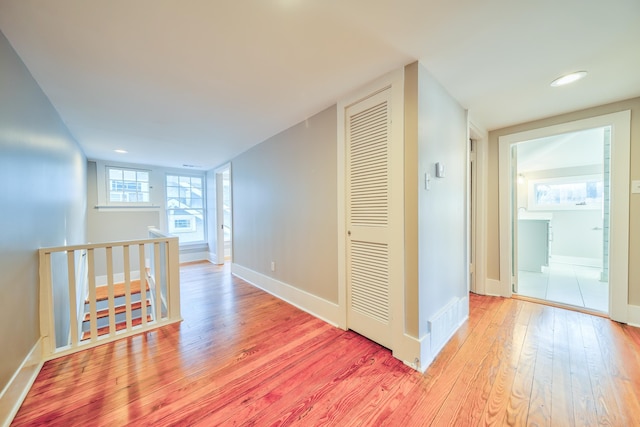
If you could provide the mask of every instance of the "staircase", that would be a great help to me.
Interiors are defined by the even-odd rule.
[[[142,298],[140,280],[135,280],[130,283],[131,291],[131,326],[138,326],[142,324],[143,315],[142,304],[142,300],[144,299],[146,307],[144,313],[153,313],[149,290],[148,282],[145,281],[147,287]],[[109,320],[109,309],[108,305],[109,297],[109,289],[106,284],[105,286],[96,286],[96,306],[97,336],[108,335],[110,331]],[[118,283],[114,285],[114,302],[115,330],[119,331],[127,328],[126,315],[127,311],[126,298],[126,291],[124,283]],[[87,340],[91,338],[90,323],[91,318],[90,311],[90,300],[88,296],[85,302],[85,313],[82,322],[82,332],[81,341]],[[151,314],[146,314],[147,322],[151,322],[153,318]]]
[[[48,360],[154,329],[162,326],[181,321],[180,308],[179,247],[178,238],[149,227],[149,239],[71,245],[39,249],[40,295],[40,323],[43,359]]]

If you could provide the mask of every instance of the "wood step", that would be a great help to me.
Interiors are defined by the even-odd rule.
[[[97,329],[97,336],[100,336],[109,334],[109,325],[101,328]],[[118,331],[126,329],[126,322],[121,322],[116,324],[116,331]],[[132,319],[132,327],[138,326],[142,324],[142,318]],[[91,331],[85,331],[82,335],[81,341],[85,340],[90,339],[91,335]],[[152,321],[151,315],[147,315],[147,323]]]
[[[104,318],[109,316],[109,309],[105,308],[96,312],[96,319]],[[119,305],[115,307],[115,314],[121,314],[126,312],[126,305]],[[131,311],[141,309],[142,303],[139,301],[131,304]],[[85,313],[83,320],[84,323],[90,320],[90,313]],[[146,301],[148,309],[151,307],[151,302],[147,299]]]
[[[103,301],[108,299],[109,293],[107,284],[102,286],[96,286],[96,301]],[[125,283],[118,283],[114,285],[114,298],[116,298],[125,296]],[[130,281],[131,290],[131,294],[140,294],[140,279]],[[145,280],[146,284],[146,290],[149,291],[149,284]],[[89,304],[89,297],[85,301],[86,304]]]

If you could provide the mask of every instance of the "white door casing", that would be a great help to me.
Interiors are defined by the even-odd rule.
[[[629,221],[630,167],[629,163],[630,149],[630,125],[631,111],[623,111],[512,134],[499,137],[499,199],[500,247],[500,279],[503,296],[511,297],[512,233],[511,224],[513,220],[511,209],[511,181],[510,177],[512,166],[510,159],[512,145],[525,141],[544,137],[600,127],[611,126],[610,195],[610,233],[609,252],[610,256],[609,273],[609,315],[612,320],[627,323],[629,310],[628,297],[628,273]]]
[[[389,297],[389,258],[390,254],[389,241],[389,170],[390,112],[389,94],[388,89],[347,108],[346,114],[347,220],[347,302],[349,327],[383,345],[391,348],[392,340]]]
[[[224,172],[231,169],[230,163],[223,166],[215,170],[216,200],[216,259],[218,264],[224,264],[225,262],[224,218],[224,199],[223,176]]]
[[[403,98],[402,72],[387,75],[355,94],[348,100],[338,104],[338,160],[339,304],[343,313],[339,325],[346,329],[351,329],[393,350],[402,345],[404,326],[404,176]]]

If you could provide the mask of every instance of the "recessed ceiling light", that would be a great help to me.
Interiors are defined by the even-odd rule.
[[[129,152],[123,149],[115,149],[114,152],[121,154],[126,154]]]
[[[583,78],[587,75],[587,71],[578,71],[560,77],[552,81],[550,85],[553,87],[563,86],[574,82]]]

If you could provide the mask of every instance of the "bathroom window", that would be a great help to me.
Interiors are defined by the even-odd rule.
[[[601,209],[603,201],[603,195],[604,191],[603,178],[601,175],[591,175],[587,176],[568,177],[534,180],[530,180],[528,188],[529,198],[529,209],[538,210],[558,210],[581,209]]]

